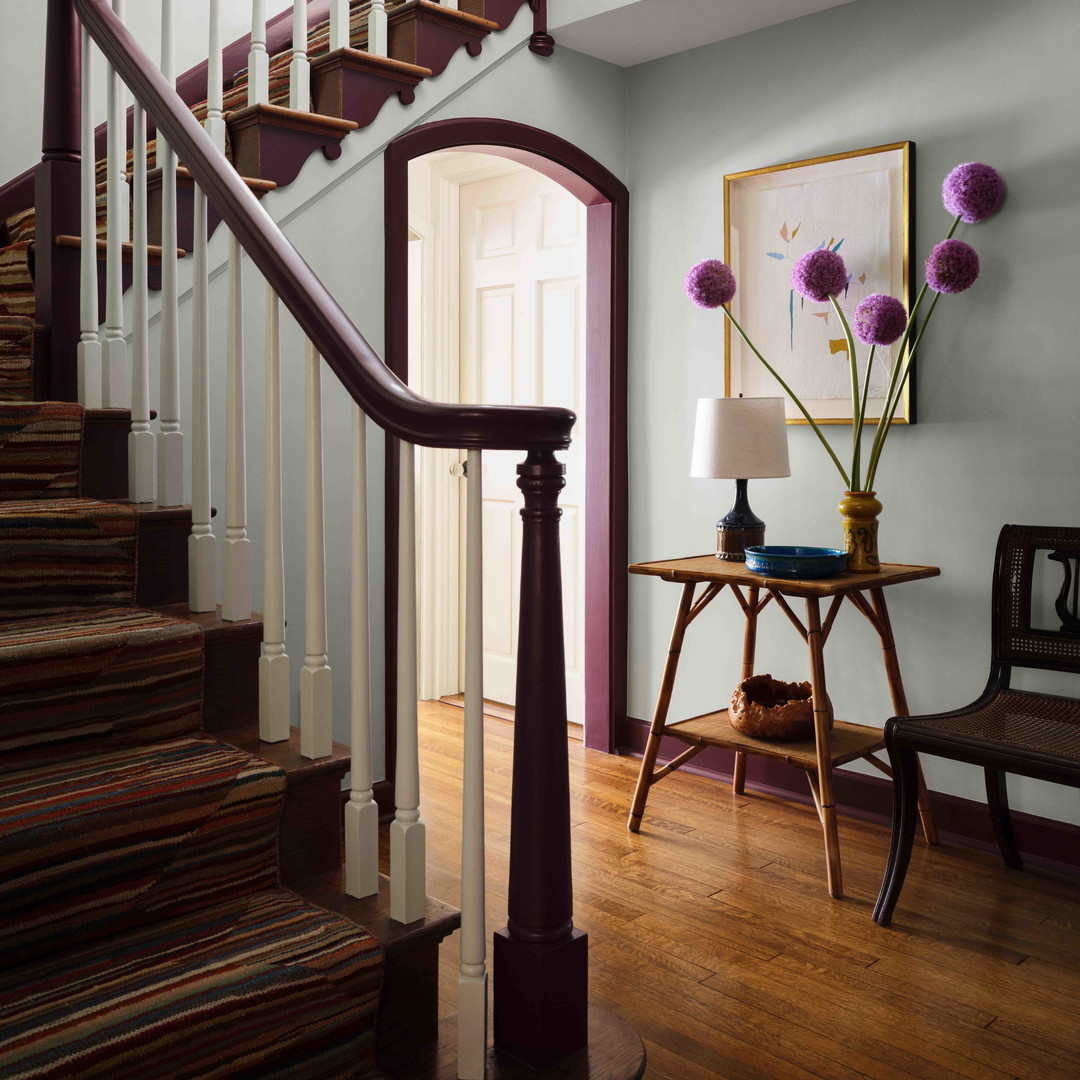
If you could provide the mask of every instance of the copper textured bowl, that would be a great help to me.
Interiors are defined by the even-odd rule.
[[[811,683],[787,683],[774,679],[770,674],[754,675],[738,685],[732,696],[729,714],[731,726],[739,733],[753,738],[785,740],[811,738],[814,734],[814,720]]]

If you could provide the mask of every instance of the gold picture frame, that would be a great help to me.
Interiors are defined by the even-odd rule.
[[[791,286],[790,275],[793,262],[808,251],[827,246],[845,256],[850,286],[838,300],[849,321],[856,303],[869,293],[886,293],[901,299],[909,311],[912,299],[910,255],[914,208],[911,190],[914,166],[914,143],[905,141],[725,175],[724,182],[725,258],[739,285],[730,309],[751,340],[798,395],[818,424],[849,424],[853,422],[847,342],[830,303],[805,300]],[[725,319],[725,391],[728,396],[776,396],[777,384]],[[877,348],[865,423],[877,423],[895,347]],[[914,423],[914,366],[892,422],[902,424]],[[788,423],[807,423],[788,399]],[[856,343],[857,358],[861,375],[869,352]]]

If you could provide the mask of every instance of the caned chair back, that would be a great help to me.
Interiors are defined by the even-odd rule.
[[[1080,594],[1080,528],[1007,525],[1001,529],[996,556],[993,601],[993,662],[998,665],[1049,669],[1080,673],[1080,614],[1077,607]],[[1055,613],[1060,626],[1054,630],[1032,627],[1032,599],[1036,562],[1040,557],[1048,559],[1062,576],[1062,584],[1055,603]]]

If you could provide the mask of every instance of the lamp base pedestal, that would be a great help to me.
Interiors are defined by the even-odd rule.
[[[716,558],[730,561],[745,562],[745,548],[751,546],[760,546],[764,544],[765,526],[726,526],[722,520],[717,525],[717,539]]]

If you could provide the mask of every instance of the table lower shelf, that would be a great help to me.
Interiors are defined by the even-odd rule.
[[[705,714],[665,726],[664,733],[693,745],[709,745],[782,760],[799,768],[815,770],[818,765],[814,738],[802,740],[767,740],[752,738],[736,731],[731,725],[727,709]],[[834,767],[865,756],[885,746],[883,729],[835,721],[830,734],[831,759]]]

